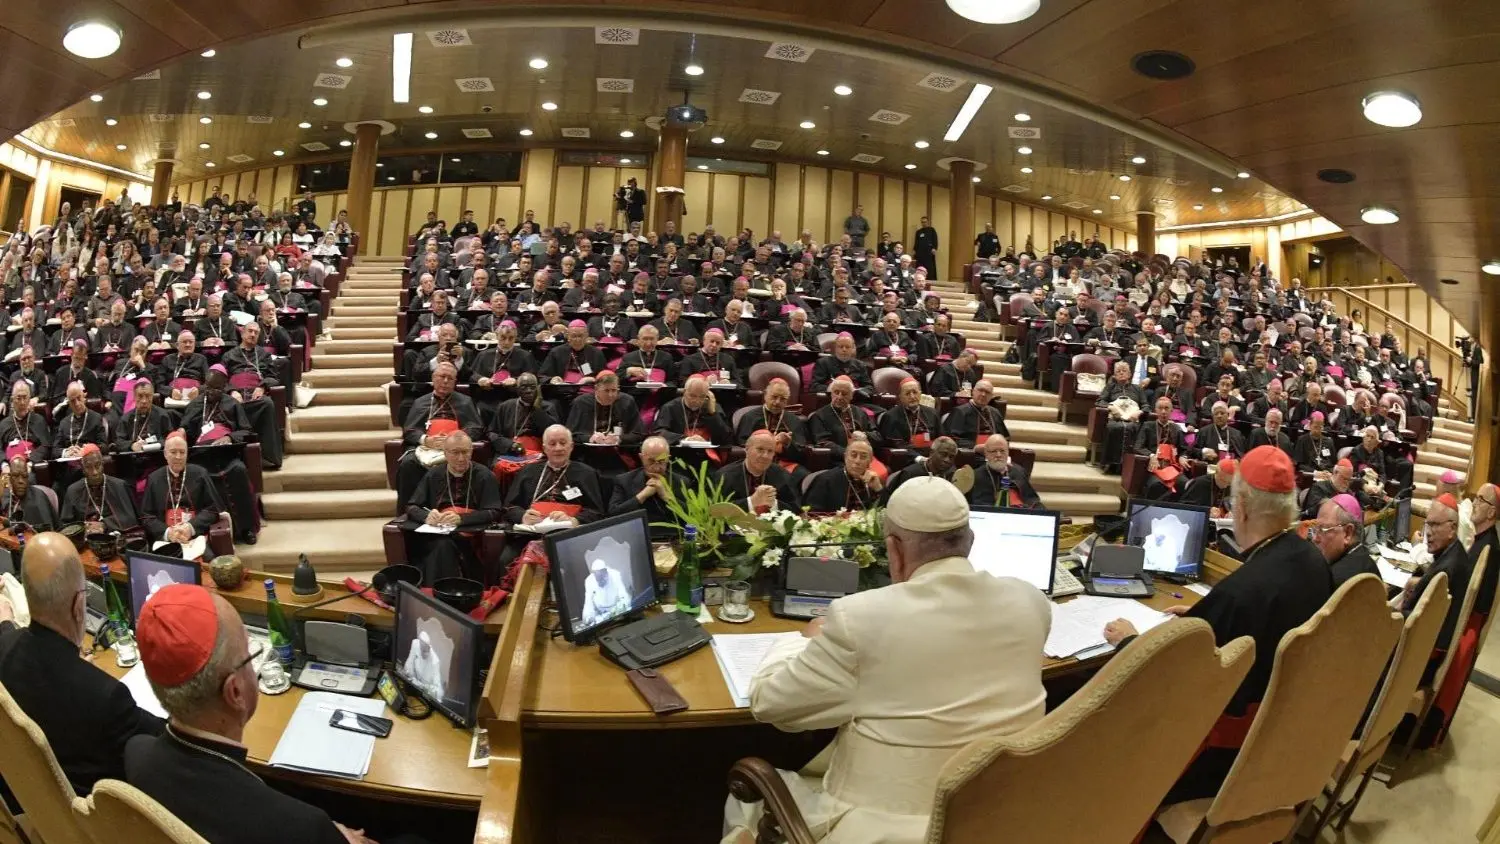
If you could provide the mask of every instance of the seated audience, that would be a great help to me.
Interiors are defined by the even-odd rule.
[[[472,535],[499,520],[504,512],[498,484],[491,472],[472,462],[473,442],[463,430],[446,435],[443,442],[444,462],[429,469],[406,506],[403,527],[409,558],[423,573],[423,583],[434,583],[443,578],[463,577],[489,584],[497,580],[500,572],[488,571],[478,556]],[[448,534],[417,533],[416,528],[423,525],[450,528]]]
[[[208,532],[216,523],[223,508],[211,477],[205,468],[188,462],[188,438],[182,430],[175,430],[167,436],[162,450],[167,464],[155,470],[147,479],[139,513],[148,540],[154,543],[163,541],[185,544]],[[210,546],[205,553],[205,559],[212,559],[213,551]]]
[[[975,506],[1035,509],[1043,509],[1043,504],[1037,492],[1031,485],[1028,470],[1012,461],[1007,438],[1001,435],[992,435],[981,447],[985,464],[975,472],[975,480],[968,495],[969,502]]]
[[[878,505],[884,483],[879,474],[872,469],[873,449],[863,434],[856,434],[844,449],[842,466],[816,472],[802,502],[812,513],[834,513],[842,510],[861,511]]]

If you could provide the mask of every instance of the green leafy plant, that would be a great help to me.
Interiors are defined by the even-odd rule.
[[[693,480],[692,484],[676,481],[681,476],[669,475],[667,483],[672,494],[665,504],[674,521],[655,523],[651,526],[681,531],[684,525],[694,525],[697,529],[700,554],[721,561],[724,557],[724,540],[728,522],[724,517],[713,512],[715,506],[729,502],[732,497],[723,491],[723,483],[711,477],[709,462],[703,461],[694,472],[680,459],[675,463]]]

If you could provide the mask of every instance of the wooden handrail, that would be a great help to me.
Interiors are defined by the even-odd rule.
[[[1460,394],[1463,385],[1464,359],[1446,343],[1410,323],[1406,318],[1393,312],[1354,292],[1360,290],[1421,289],[1416,285],[1379,285],[1359,288],[1311,288],[1325,291],[1332,296],[1340,295],[1363,308],[1366,315],[1377,313],[1390,320],[1409,336],[1403,338],[1403,351],[1409,355],[1415,352],[1415,344],[1406,341],[1414,336],[1425,342],[1429,357],[1429,373],[1442,379],[1442,396],[1447,398],[1455,409],[1462,414],[1467,414],[1467,402]],[[1439,371],[1434,358],[1441,355],[1445,366],[1443,371]],[[1341,316],[1346,316],[1352,311],[1352,307],[1339,308]],[[1370,321],[1367,315],[1367,331],[1370,327]]]
[[[547,581],[533,566],[526,566],[521,572],[510,600],[480,702],[480,723],[487,730],[490,754],[485,792],[481,802],[474,841],[478,844],[515,844],[526,841],[523,798],[522,737],[520,717]]]

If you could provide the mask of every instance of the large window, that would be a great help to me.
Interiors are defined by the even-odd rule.
[[[688,171],[701,171],[764,176],[770,174],[770,164],[763,162],[741,161],[720,158],[698,157],[690,157],[686,158],[686,166]]]
[[[520,152],[466,152],[445,154],[441,157],[439,182],[445,184],[492,182],[520,182],[522,156]]]
[[[520,152],[503,151],[499,152],[469,152],[435,153],[381,156],[377,159],[374,187],[388,187],[489,182],[520,182],[522,156]],[[351,163],[344,160],[302,165],[299,169],[299,190],[311,190],[317,193],[347,190]]]
[[[415,154],[413,155],[383,156],[377,159],[374,183],[376,187],[383,187],[437,184],[438,180],[440,161],[440,156],[435,154]]]
[[[299,190],[309,190],[315,193],[334,192],[346,190],[349,183],[350,161],[345,160],[303,165],[299,168]]]

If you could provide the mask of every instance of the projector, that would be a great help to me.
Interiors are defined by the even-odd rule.
[[[686,103],[670,107],[665,114],[665,125],[684,127],[691,129],[698,129],[705,125],[708,119],[708,114],[704,109]]]

